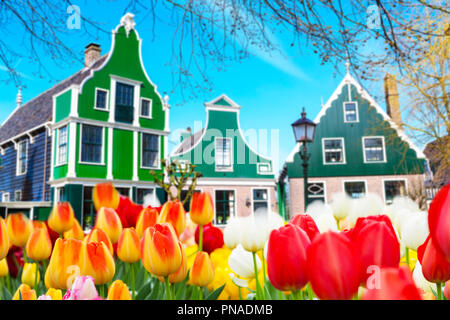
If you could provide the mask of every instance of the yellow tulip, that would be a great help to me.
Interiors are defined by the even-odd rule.
[[[183,246],[180,242],[178,242],[180,249],[182,253],[182,259],[181,264],[179,268],[176,272],[169,275],[169,282],[172,283],[177,283],[181,282],[186,279],[186,278],[188,271],[188,264],[187,260],[186,251]]]
[[[111,253],[112,254],[114,254],[113,246],[109,237],[106,233],[106,232],[101,229],[97,228],[93,228],[90,233],[85,237],[84,242],[88,243],[95,242],[101,242],[105,243],[105,244]]]
[[[186,216],[184,208],[182,204],[178,199],[174,201],[167,201],[163,206],[160,214],[157,221],[159,223],[168,223],[172,224],[177,236],[180,236],[183,232],[185,228],[186,224]]]
[[[102,207],[97,213],[97,219],[96,217],[95,228],[103,229],[108,236],[113,244],[117,242],[121,234],[123,229],[122,224],[118,215],[114,209],[110,208]]]
[[[35,290],[31,289],[27,284],[21,284],[15,293],[12,300],[36,300],[37,298]]]
[[[74,219],[74,222],[72,228],[65,232],[64,233],[64,239],[72,239],[83,240],[85,236],[82,228],[77,219]]]
[[[66,231],[70,230],[73,226],[75,218],[73,210],[69,202],[58,202],[53,208],[48,219],[48,226],[54,231],[60,234],[62,234]]]
[[[95,186],[93,190],[93,200],[95,208],[98,211],[101,207],[105,207],[114,209],[114,210],[118,208],[120,200],[120,196],[118,191],[117,191],[112,183],[100,183]]]
[[[214,207],[213,202],[211,196],[208,192],[197,192],[192,195],[190,206],[190,210],[189,215],[191,220],[195,223],[199,225],[205,225],[209,223],[213,220],[214,216]]]
[[[197,286],[202,287],[206,286],[213,281],[214,277],[214,267],[210,259],[208,254],[203,251],[197,253],[194,263],[190,272],[190,283]]]
[[[106,245],[102,242],[93,242],[89,243],[83,242],[81,251],[83,256],[82,260],[84,264],[82,268],[83,272],[83,275],[88,275],[95,279],[95,285],[99,285],[107,283],[113,279],[115,272],[115,264],[114,259],[112,255]]]
[[[36,228],[31,234],[27,242],[26,247],[26,252],[28,256],[32,259],[36,261],[40,261],[48,259],[50,257],[52,250],[52,243],[49,235],[47,229],[41,228]]]
[[[3,277],[7,276],[9,272],[7,261],[6,257],[5,259],[4,257],[1,261],[0,259],[0,278]]]
[[[139,261],[140,257],[140,242],[139,237],[134,229],[135,228],[125,228],[119,238],[117,248],[117,255],[119,259],[127,263],[133,263]]]
[[[32,223],[24,214],[20,213],[16,213],[12,214],[8,214],[6,221],[6,225],[8,232],[10,243],[16,246],[21,247],[25,246],[31,233],[33,229]]]
[[[110,286],[108,292],[107,300],[132,300],[131,294],[128,288],[125,283],[121,280],[115,280]]]
[[[4,222],[3,218],[0,217],[0,260],[1,260],[7,256],[10,246],[10,242],[8,233],[5,222]]]
[[[28,285],[32,288],[34,288],[35,284],[39,283],[40,279],[40,274],[39,272],[37,263],[25,263],[22,271],[22,275],[21,280],[23,284],[27,284]],[[36,278],[37,275],[37,280]]]
[[[153,208],[147,207],[142,210],[139,215],[136,224],[136,231],[140,239],[141,238],[142,238],[144,233],[147,228],[155,225],[157,221],[159,214],[157,210]]]
[[[62,291],[59,289],[49,288],[46,294],[46,296],[48,296],[53,300],[62,300]]]

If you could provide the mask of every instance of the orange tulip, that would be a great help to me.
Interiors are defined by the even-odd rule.
[[[5,222],[4,222],[3,218],[0,217],[0,260],[1,260],[7,256],[9,250],[10,244],[8,233]]]
[[[64,238],[67,239],[72,239],[83,240],[85,236],[84,232],[82,228],[77,219],[74,219],[74,223],[72,227],[72,228],[65,232],[64,233]]]
[[[195,260],[190,273],[190,282],[194,285],[201,287],[206,286],[212,282],[214,278],[214,267],[209,256],[206,252],[202,251],[197,253]]]
[[[184,208],[182,204],[178,199],[174,201],[167,201],[163,206],[157,222],[160,223],[171,223],[174,228],[176,232],[177,236],[181,235],[185,228],[186,222],[185,212]]]
[[[84,267],[82,267],[83,275],[88,275],[95,279],[95,285],[99,285],[107,283],[112,280],[115,273],[115,264],[114,259],[112,255],[106,245],[102,242],[97,242],[85,243],[84,241],[82,248],[82,253],[83,257]]]
[[[58,202],[53,208],[48,219],[48,224],[51,229],[60,234],[71,229],[74,223],[75,218],[73,210],[69,202]]]
[[[117,255],[119,259],[127,263],[133,263],[139,261],[140,257],[140,240],[134,228],[125,228],[119,238],[117,248]]]
[[[117,242],[123,229],[120,219],[118,215],[114,209],[105,207],[103,207],[97,212],[97,216],[95,226],[97,228],[99,228],[106,232],[110,239],[113,244]]]
[[[124,282],[120,280],[115,280],[110,286],[108,292],[107,300],[132,300],[130,292],[128,288]]]
[[[182,255],[182,259],[181,264],[179,268],[176,272],[169,275],[169,282],[172,283],[177,283],[181,282],[186,279],[186,278],[188,271],[188,265],[186,251],[183,245],[179,242],[178,242]]]
[[[48,233],[48,229],[46,223],[43,221],[38,220],[34,220],[32,221],[33,229],[33,230],[38,229],[43,229],[47,230]]]
[[[197,192],[192,195],[190,207],[190,213],[189,213],[191,220],[195,223],[199,225],[205,225],[213,221],[214,215],[214,207],[213,202],[211,196],[208,192],[203,192],[201,193]]]
[[[101,242],[105,243],[111,254],[114,254],[113,247],[113,246],[110,239],[106,233],[106,232],[101,229],[97,228],[93,228],[95,229],[92,229],[88,236],[85,237],[84,242],[88,243],[95,242]]]
[[[65,239],[57,238],[45,275],[45,284],[47,288],[66,289],[70,289],[76,277],[83,274],[83,263],[82,246],[83,242],[75,239]]]
[[[100,183],[95,186],[93,190],[93,195],[92,195],[95,208],[98,211],[101,207],[105,207],[114,209],[114,210],[118,208],[120,199],[120,195],[112,183]]]
[[[37,300],[37,298],[35,290],[31,289],[27,284],[21,284],[15,293],[12,300]]]
[[[50,237],[46,228],[36,228],[31,234],[27,242],[26,247],[26,252],[28,256],[32,259],[36,261],[40,261],[48,259],[50,257],[52,249],[52,243]]]
[[[154,226],[157,222],[158,216],[159,214],[157,210],[153,208],[147,207],[149,208],[144,208],[139,215],[136,225],[136,231],[140,239],[143,235],[145,231],[148,227]]]
[[[6,219],[6,225],[8,232],[9,238],[11,243],[16,246],[21,247],[25,246],[31,233],[33,229],[33,226],[29,219],[22,213],[16,213],[14,214],[9,214]]]
[[[140,247],[141,259],[143,264],[147,271],[155,275],[164,277],[177,271],[181,265],[182,259],[182,254],[176,234],[171,224],[167,223],[157,224],[155,226],[147,228],[141,241]]]

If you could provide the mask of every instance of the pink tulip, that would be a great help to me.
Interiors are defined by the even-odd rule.
[[[63,300],[101,300],[103,299],[99,296],[95,286],[94,279],[90,276],[78,276],[73,283],[72,288],[68,290],[66,294],[64,295]]]

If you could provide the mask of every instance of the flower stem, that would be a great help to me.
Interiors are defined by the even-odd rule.
[[[203,248],[203,225],[199,225],[199,246],[198,251],[201,252]]]
[[[258,278],[258,274],[256,258],[256,253],[254,252],[252,252],[253,257],[254,269],[255,274],[256,290],[256,298],[257,300],[261,299],[261,293],[260,291],[261,289]]]
[[[165,278],[166,294],[166,298],[167,300],[171,300],[170,285],[169,278],[167,275]]]
[[[22,252],[24,260],[24,263],[27,263],[28,262],[26,252],[25,246],[23,247],[22,248]]]
[[[135,298],[135,274],[134,265],[132,262],[130,265],[131,272],[131,276],[132,292],[132,300],[136,299]]]
[[[407,246],[405,249],[405,255],[406,261],[408,268],[409,270],[410,268],[410,263],[409,254],[409,250]]]
[[[441,283],[436,283],[437,291],[437,300],[442,300],[442,292]]]
[[[40,263],[36,262],[36,268],[35,277],[34,288],[36,292],[36,295],[39,296],[38,280],[39,270],[39,264]]]
[[[3,283],[3,277],[0,277],[0,300],[3,300],[2,292],[3,290],[2,291]]]

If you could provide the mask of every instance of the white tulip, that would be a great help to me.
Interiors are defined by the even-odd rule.
[[[358,218],[382,214],[384,207],[383,203],[380,197],[377,194],[369,193],[364,196],[364,197],[356,199],[352,199],[348,218],[351,224],[354,225]]]
[[[267,219],[261,218],[256,218],[253,216],[249,216],[251,217],[240,218],[241,226],[241,232],[240,243],[245,250],[252,252],[256,252],[264,248],[265,243],[268,237],[267,232]]]
[[[330,205],[332,209],[334,217],[338,220],[344,219],[348,214],[350,209],[351,203],[351,198],[345,193],[336,193],[332,195],[332,199]]]
[[[337,223],[333,215],[332,207],[322,202],[314,202],[307,207],[306,214],[310,215],[316,224],[318,228],[321,233],[331,230],[332,231],[338,231]]]
[[[253,255],[251,252],[247,251],[239,244],[235,249],[233,249],[229,257],[228,262],[230,269],[235,273],[241,277],[247,279],[255,277],[254,264],[253,259]],[[256,262],[258,273],[261,268],[261,261],[256,254]]]
[[[419,288],[426,292],[432,292],[431,288],[435,289],[435,284],[428,281],[425,278],[422,271],[422,267],[419,261],[417,259],[413,273],[413,278],[416,285]]]
[[[241,227],[240,218],[230,218],[225,228],[223,233],[224,241],[225,244],[228,248],[233,249],[239,244],[241,236]]]
[[[408,248],[417,251],[417,248],[424,243],[429,234],[428,217],[426,212],[414,212],[408,217],[404,219],[401,225],[401,242]]]

